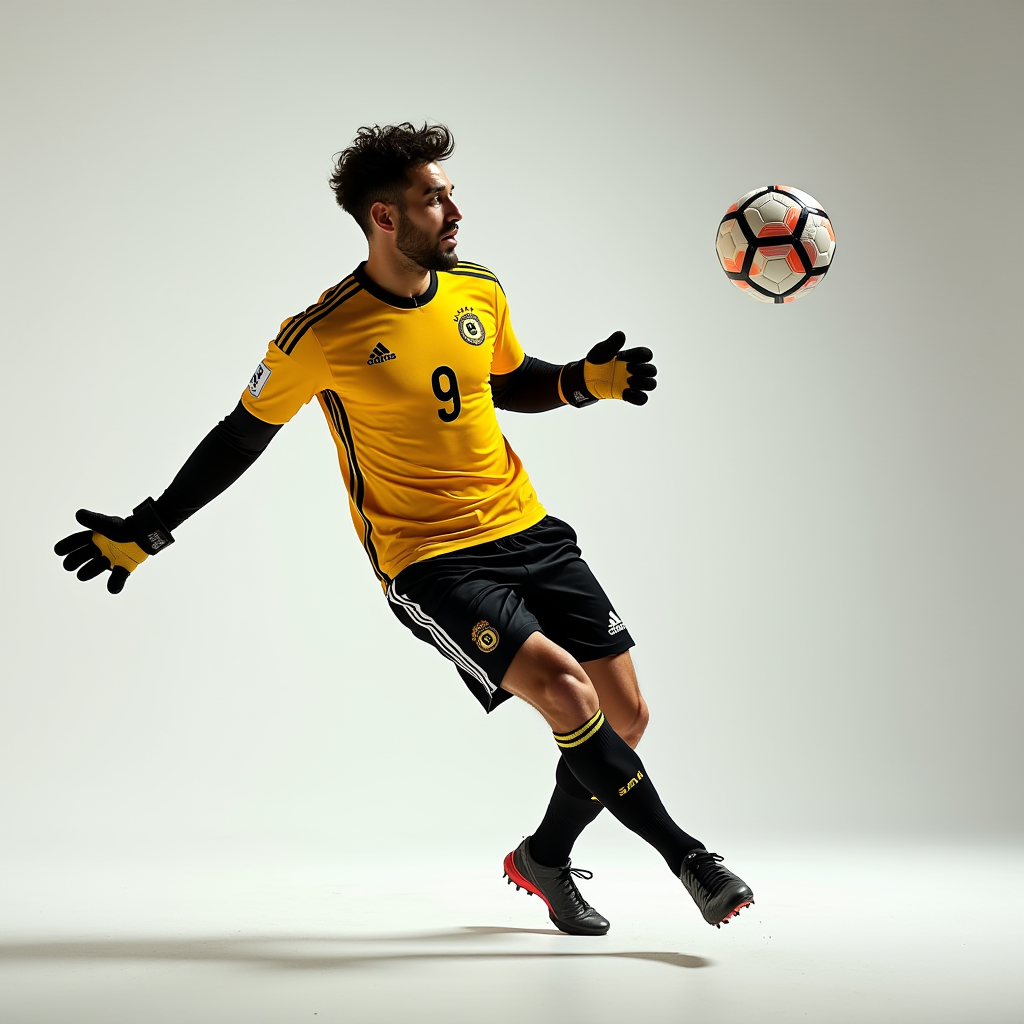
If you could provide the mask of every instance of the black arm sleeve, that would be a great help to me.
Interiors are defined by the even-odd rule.
[[[173,530],[238,479],[269,445],[281,426],[266,423],[251,415],[240,402],[233,411],[215,426],[191,454],[166,490],[155,503],[159,517],[169,530]]]
[[[558,380],[562,367],[527,355],[521,365],[509,374],[491,374],[490,381],[495,408],[518,412],[531,413],[547,411],[564,405],[558,391]]]

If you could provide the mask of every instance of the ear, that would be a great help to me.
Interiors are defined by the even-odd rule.
[[[371,206],[369,213],[370,219],[373,227],[385,233],[394,233],[396,230],[396,223],[391,204],[378,201]]]

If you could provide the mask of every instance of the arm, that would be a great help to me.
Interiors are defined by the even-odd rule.
[[[578,408],[603,399],[620,399],[634,405],[644,405],[648,399],[647,393],[656,387],[656,367],[650,363],[652,352],[643,346],[622,351],[625,339],[623,332],[617,331],[590,349],[585,358],[558,366],[525,354],[512,328],[507,301],[500,284],[495,284],[495,315],[497,327],[490,379],[494,407],[519,412],[542,412],[567,404]]]
[[[238,406],[203,439],[158,501],[148,498],[125,519],[79,510],[75,517],[86,530],[64,537],[53,550],[64,559],[64,569],[76,572],[83,582],[110,570],[107,590],[118,594],[135,566],[173,542],[171,531],[233,483],[257,459],[281,426],[317,393],[330,385],[333,377],[311,326],[320,307],[317,303],[304,313],[286,320],[251,378]]]
[[[126,518],[112,517],[82,509],[76,513],[76,520],[87,529],[64,538],[55,545],[55,553],[64,557],[64,569],[77,572],[79,580],[89,580],[109,569],[112,573],[106,587],[112,593],[120,593],[128,576],[138,564],[173,543],[171,531],[231,485],[263,452],[279,429],[279,425],[265,423],[247,411],[240,401],[231,414],[217,424],[191,454],[159,500],[148,498]]]
[[[547,411],[565,404],[581,407],[606,398],[623,399],[629,404],[644,405],[648,399],[647,392],[655,389],[657,369],[650,361],[652,354],[648,348],[641,347],[620,351],[625,339],[623,332],[616,332],[607,339],[592,348],[585,358],[560,366],[527,355],[516,369],[508,373],[491,375],[490,379],[495,407],[512,411],[531,413]]]
[[[519,367],[509,373],[491,375],[490,380],[495,407],[515,412],[534,413],[547,411],[565,405],[560,393],[558,383],[562,367],[527,355]]]
[[[217,424],[194,450],[166,490],[154,504],[158,515],[169,530],[173,530],[236,481],[260,456],[280,429],[280,425],[266,423],[254,416],[239,402],[231,413]]]

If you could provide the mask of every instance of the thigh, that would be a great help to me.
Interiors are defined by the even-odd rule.
[[[399,574],[386,590],[389,604],[399,621],[454,664],[464,682],[486,711],[490,712],[512,694],[500,688],[503,678],[524,641],[541,626],[502,571],[483,567],[471,557],[439,556],[413,565]]]

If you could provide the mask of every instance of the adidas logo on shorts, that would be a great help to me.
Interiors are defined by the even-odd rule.
[[[611,610],[609,614],[609,622],[608,631],[609,635],[613,635],[626,629],[624,622],[618,617],[614,610]]]
[[[382,343],[378,343],[374,348],[370,356],[367,361],[367,365],[373,365],[396,359],[396,354],[387,349]]]

